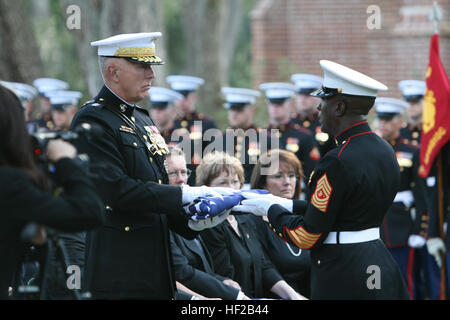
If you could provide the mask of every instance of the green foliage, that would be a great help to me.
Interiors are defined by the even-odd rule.
[[[69,33],[74,32],[82,32],[79,30],[68,30],[66,26],[66,17],[65,13],[66,9],[60,1],[56,0],[49,0],[50,17],[47,19],[37,19],[33,22],[36,39],[39,46],[41,58],[44,66],[45,73],[40,76],[60,79],[69,83],[69,90],[81,91],[84,97],[80,101],[86,100],[88,96],[84,76],[81,71],[80,63],[77,52],[76,43],[73,36]],[[27,7],[31,10],[29,3]]]
[[[187,61],[184,46],[184,40],[182,26],[180,21],[182,12],[181,11],[179,0],[166,0],[164,3],[164,21],[167,33],[167,37],[165,37],[167,49],[167,59],[170,63],[166,64],[167,74],[176,74],[182,72],[184,66]]]

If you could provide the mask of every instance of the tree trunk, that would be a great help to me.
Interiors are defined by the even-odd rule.
[[[77,4],[81,9],[81,30],[72,30],[71,33],[77,43],[78,54],[85,79],[91,96],[96,94],[103,83],[98,64],[97,50],[89,44],[92,42],[122,33],[153,32],[162,31],[163,37],[156,42],[157,50],[157,54],[164,59],[166,50],[165,47],[163,21],[163,9],[162,2],[157,0],[136,0],[132,1],[116,0],[64,0],[64,9],[71,4]],[[155,69],[158,79],[155,79],[154,84],[155,85],[162,81],[159,79],[165,79],[164,67],[157,66]]]
[[[0,65],[0,79],[10,81],[22,82],[31,84],[33,80],[43,75],[43,65],[39,54],[39,50],[30,21],[26,18],[28,15],[25,9],[25,5],[23,0],[10,1],[6,0],[0,0],[0,54],[2,58]]]
[[[217,110],[222,110],[223,99],[220,91],[221,87],[227,84],[229,76],[228,71],[232,61],[233,56],[233,52],[237,42],[238,31],[240,27],[242,19],[242,0],[229,0],[225,1],[209,0],[179,0],[182,7],[182,22],[185,40],[186,54],[188,57],[184,71],[185,74],[198,76],[205,79],[205,85],[199,90],[199,108],[211,117]]]

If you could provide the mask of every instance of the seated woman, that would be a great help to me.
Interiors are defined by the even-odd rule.
[[[267,216],[252,216],[255,222],[261,243],[267,255],[271,260],[287,283],[297,291],[308,297],[310,292],[310,274],[311,264],[309,250],[302,250],[285,242],[276,235],[270,228]],[[251,180],[251,189],[266,189],[273,195],[288,199],[297,199],[301,191],[301,182],[303,177],[302,166],[295,154],[285,150],[274,149],[260,156],[258,161],[253,170]],[[264,168],[270,166],[271,168],[269,174],[264,174]]]
[[[178,292],[183,291],[196,297],[205,298],[218,298],[227,300],[244,299],[249,299],[243,293],[238,283],[228,278],[215,274],[211,256],[200,235],[192,240],[186,239],[174,232],[170,232],[170,238],[171,250],[174,266],[176,283]],[[169,181],[170,185],[179,185],[186,184],[191,171],[187,168],[184,151],[174,146],[169,146],[169,153],[166,158]],[[183,296],[179,294],[176,298],[180,299],[193,298],[188,296]]]
[[[283,299],[303,299],[303,297],[284,281],[282,277],[266,256],[259,240],[252,215],[240,215],[230,214],[225,222],[213,228],[201,232],[204,242],[212,256],[215,271],[225,277],[229,277],[240,284],[244,293],[248,296],[254,298],[262,298],[275,295]],[[239,190],[244,184],[244,169],[238,159],[221,152],[215,152],[205,155],[196,170],[196,184],[209,186],[233,188]]]

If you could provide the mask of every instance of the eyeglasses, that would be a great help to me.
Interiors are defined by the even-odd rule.
[[[293,173],[283,174],[285,173],[276,173],[278,174],[271,175],[266,178],[277,181],[281,181],[285,178],[288,178],[286,179],[290,180],[298,179],[298,176]]]
[[[184,177],[190,177],[190,176],[192,172],[190,169],[185,169],[187,170],[168,171],[168,174],[169,178],[172,178],[177,176],[180,175]]]

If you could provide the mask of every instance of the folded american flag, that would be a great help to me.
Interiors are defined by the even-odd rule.
[[[215,216],[240,204],[245,198],[240,191],[236,191],[233,195],[226,195],[219,197],[199,197],[189,204],[184,206],[184,209],[188,215],[191,220],[200,220]],[[255,189],[251,190],[245,190],[245,192],[252,192],[260,194],[266,194],[269,192],[266,190]]]

